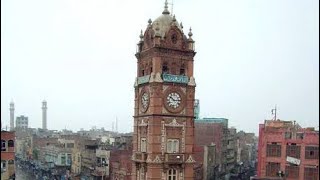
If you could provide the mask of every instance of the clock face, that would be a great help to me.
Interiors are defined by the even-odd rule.
[[[141,103],[142,107],[144,110],[144,111],[148,108],[149,102],[149,94],[146,92],[144,92],[141,97]]]
[[[181,102],[181,98],[179,94],[175,92],[172,92],[168,94],[167,98],[167,102],[168,106],[174,109],[176,109],[180,106]]]

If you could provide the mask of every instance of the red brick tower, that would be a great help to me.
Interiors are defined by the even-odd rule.
[[[194,46],[194,42],[192,38],[191,27],[187,37],[184,33],[182,24],[178,23],[174,16],[170,15],[166,1],[164,10],[161,15],[153,22],[149,20],[149,24],[144,34],[141,33],[136,55],[137,59],[137,76],[135,84],[134,134],[133,137],[133,154],[132,158],[133,162],[132,177],[133,180],[159,179],[168,180],[194,180],[193,166],[195,161],[193,156],[194,138],[194,109],[195,81],[193,75],[193,59],[195,55]]]

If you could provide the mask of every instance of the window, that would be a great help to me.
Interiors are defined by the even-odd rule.
[[[168,180],[177,180],[178,179],[177,170],[173,169],[169,169],[168,174]]]
[[[65,165],[66,163],[66,158],[64,154],[62,155],[61,156],[61,165]]]
[[[318,168],[314,167],[305,167],[304,172],[304,179],[307,180],[318,180]]]
[[[167,142],[167,152],[170,153],[179,153],[179,140],[177,139],[168,139]]]
[[[8,164],[14,164],[14,160],[10,160],[9,159]]]
[[[272,177],[276,177],[278,176],[277,174],[280,170],[280,163],[269,162],[266,167],[266,176]]]
[[[168,63],[164,63],[162,67],[162,72],[163,74],[167,74],[169,70],[167,64]]]
[[[285,132],[285,139],[291,139],[292,137],[292,136],[291,132]]]
[[[67,143],[67,148],[74,148],[74,143]]]
[[[319,147],[313,146],[306,146],[305,149],[305,159],[319,159]]]
[[[1,170],[5,171],[6,169],[6,161],[5,160],[1,160]]]
[[[141,152],[147,152],[147,143],[146,138],[141,138]]]
[[[6,151],[6,141],[5,140],[1,140],[1,151]]]
[[[13,140],[9,140],[8,143],[8,147],[14,147],[14,141]]]
[[[281,145],[275,144],[267,144],[267,157],[281,157]]]
[[[289,165],[287,165],[286,168],[285,172],[286,172],[288,178],[292,178],[299,179],[299,166]]]
[[[298,138],[296,139],[303,139],[304,137],[304,133],[297,133],[296,137]]]
[[[142,76],[146,75],[145,74],[145,71],[143,69],[142,71]]]
[[[180,75],[185,75],[185,70],[186,69],[182,68],[180,70]]]
[[[300,151],[301,147],[299,146],[298,146],[291,144],[292,145],[287,145],[286,148],[286,156],[288,156],[296,158],[300,158]]]

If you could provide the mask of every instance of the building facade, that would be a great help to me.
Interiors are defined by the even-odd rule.
[[[184,34],[182,24],[179,24],[175,17],[170,14],[166,1],[164,10],[161,16],[152,22],[150,19],[149,24],[143,35],[141,31],[141,33],[136,55],[137,60],[137,78],[134,86],[135,90],[135,100],[134,119],[132,180],[143,179],[194,180],[194,175],[193,165],[195,161],[193,157],[194,137],[194,107],[195,81],[193,75],[193,63],[195,54],[191,28],[188,37]]]
[[[22,116],[16,117],[16,128],[19,129],[27,129],[28,127],[28,117],[26,116],[20,115]]]
[[[319,180],[319,132],[314,130],[314,128],[302,128],[296,123],[291,121],[271,120],[265,120],[264,124],[259,124],[258,165],[258,177],[261,178],[284,177],[288,180]]]
[[[1,131],[1,180],[5,180],[14,179],[15,177],[15,132],[7,131]]]

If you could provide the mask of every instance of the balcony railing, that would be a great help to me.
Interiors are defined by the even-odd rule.
[[[188,77],[189,76],[180,75],[164,74],[162,74],[163,81],[165,82],[169,82],[180,83],[187,84],[189,80]]]
[[[165,157],[165,162],[168,163],[183,163],[185,161],[184,158],[184,154],[166,154]]]

